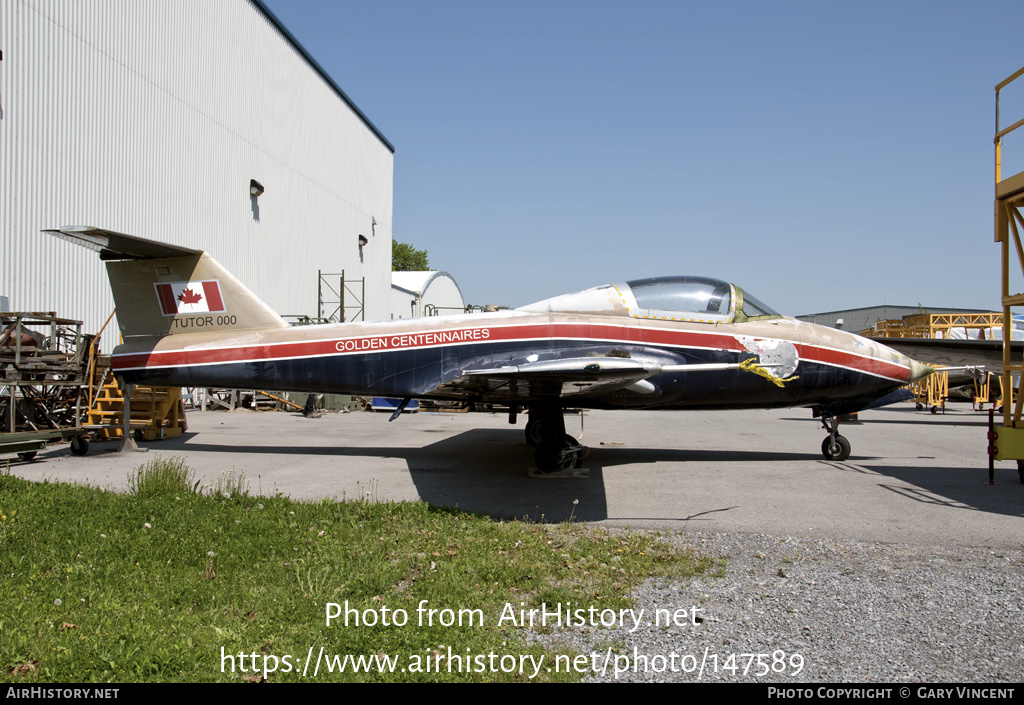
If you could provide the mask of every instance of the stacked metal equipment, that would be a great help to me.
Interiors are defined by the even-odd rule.
[[[0,453],[16,453],[24,460],[30,460],[48,443],[60,440],[70,440],[72,453],[83,456],[89,449],[81,423],[85,409],[83,394],[87,387],[89,360],[93,337],[81,334],[81,321],[59,318],[52,313],[24,312],[5,312],[0,315]]]

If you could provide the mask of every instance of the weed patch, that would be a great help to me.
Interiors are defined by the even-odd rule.
[[[136,497],[147,498],[187,495],[198,492],[199,482],[195,480],[193,471],[186,466],[182,458],[156,458],[128,474],[128,492]]]

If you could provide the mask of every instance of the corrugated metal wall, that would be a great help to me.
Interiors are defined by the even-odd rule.
[[[391,148],[313,68],[258,5],[244,0],[4,0],[0,7],[0,291],[14,310],[46,310],[86,321],[86,331],[96,331],[113,308],[104,270],[95,255],[38,232],[63,225],[90,225],[207,250],[280,314],[316,314],[317,270],[345,272],[348,279],[366,277],[366,319],[389,316],[393,157]],[[249,194],[250,178],[262,183],[266,192],[254,203]],[[359,233],[370,241],[360,252]]]

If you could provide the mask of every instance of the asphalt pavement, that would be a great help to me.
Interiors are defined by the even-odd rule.
[[[862,413],[860,423],[841,426],[854,451],[846,462],[825,461],[819,450],[826,433],[806,409],[705,412],[597,411],[566,417],[567,431],[589,447],[586,478],[529,478],[534,451],[524,443],[525,414],[514,427],[504,413],[416,413],[388,423],[388,414],[357,412],[306,418],[296,413],[247,410],[188,412],[189,431],[183,437],[140,444],[147,452],[117,453],[117,442],[93,443],[87,457],[72,457],[66,444],[50,447],[29,463],[10,456],[9,472],[29,479],[77,482],[114,490],[125,490],[129,471],[159,455],[183,457],[205,486],[213,484],[222,472],[244,473],[253,493],[283,493],[298,499],[369,497],[377,501],[419,500],[502,518],[555,522],[569,519],[615,526],[682,531],[734,532],[905,544],[1019,548],[1024,527],[1024,491],[1014,462],[997,463],[995,485],[988,484],[987,413],[974,412],[968,404],[950,406],[945,414],[932,414],[906,404]]]

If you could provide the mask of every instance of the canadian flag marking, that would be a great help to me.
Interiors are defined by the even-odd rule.
[[[157,296],[163,316],[171,316],[185,314],[194,314],[210,312],[224,312],[225,308],[217,280],[201,281],[173,282],[155,284]]]

